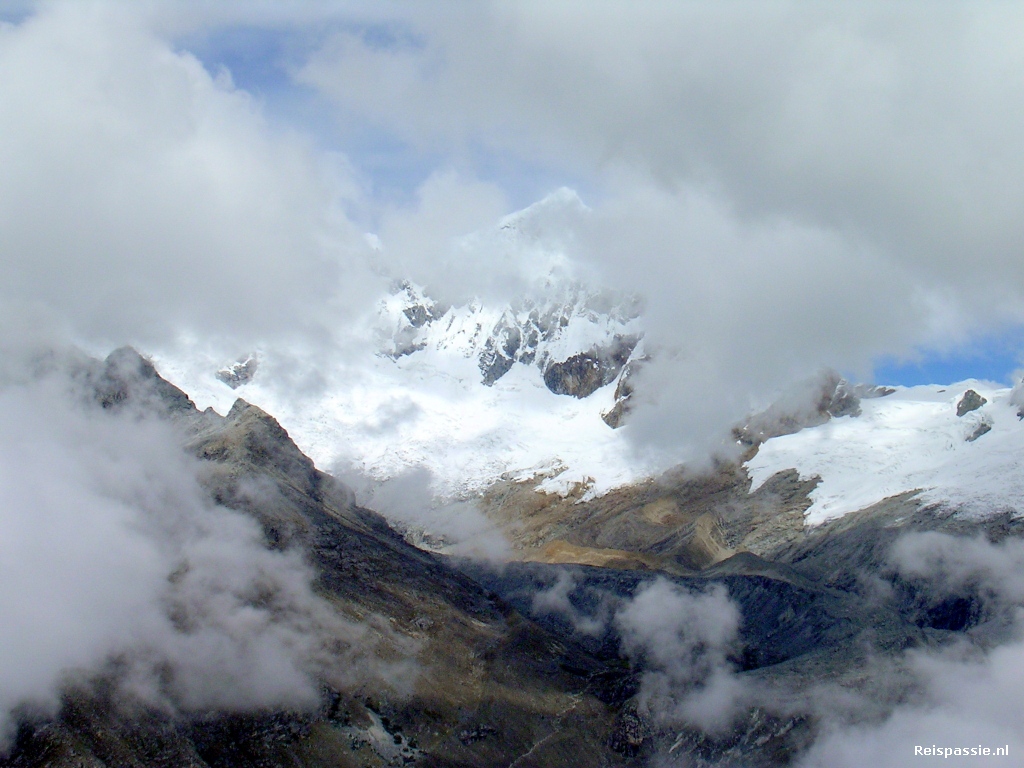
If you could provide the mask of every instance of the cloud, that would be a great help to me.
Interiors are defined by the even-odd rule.
[[[450,170],[435,172],[417,188],[415,204],[408,206],[389,206],[382,212],[378,233],[384,247],[383,262],[397,280],[413,279],[430,285],[432,297],[441,301],[465,301],[491,292],[491,284],[507,276],[499,254],[472,247],[463,242],[467,235],[491,229],[495,222],[508,211],[508,203],[501,189],[492,184],[467,179]]]
[[[640,707],[661,724],[690,725],[711,731],[726,729],[736,716],[745,693],[729,659],[736,646],[741,617],[738,607],[730,600],[724,586],[715,584],[703,592],[689,592],[661,577],[638,590],[630,602],[616,612],[614,622],[621,634],[621,648],[633,661],[644,665],[638,700]]]
[[[63,683],[102,674],[112,676],[126,700],[174,711],[316,706],[324,682],[340,687],[369,679],[379,684],[387,673],[373,652],[384,629],[348,621],[312,590],[313,571],[296,549],[270,551],[255,520],[212,503],[199,484],[200,465],[180,449],[182,437],[168,423],[128,408],[115,413],[98,407],[77,379],[64,375],[60,357],[42,356],[29,366],[6,353],[0,378],[0,608],[0,732],[11,728],[11,711],[21,705],[54,709]]]
[[[1010,607],[1024,604],[1024,543],[1017,539],[1008,539],[995,544],[982,537],[972,538],[956,537],[936,532],[923,532],[904,536],[893,545],[890,557],[898,573],[905,578],[925,581],[937,596],[942,597],[970,592],[989,603],[991,611],[1004,612]]]
[[[0,224],[5,271],[0,303],[50,312],[78,338],[93,345],[170,342],[183,334],[242,337],[250,341],[319,327],[324,315],[357,300],[369,276],[365,243],[343,215],[338,197],[346,182],[299,134],[270,127],[253,98],[232,86],[229,78],[210,75],[196,58],[152,34],[144,10],[117,3],[49,3],[21,23],[0,28],[0,98],[6,106],[0,118],[0,159],[6,170],[0,182]]]
[[[619,603],[610,594],[591,588],[591,597],[596,599],[597,604],[589,614],[575,605],[569,596],[576,592],[578,586],[574,574],[566,569],[560,569],[554,583],[533,595],[530,613],[535,616],[548,615],[558,615],[567,619],[578,633],[591,637],[599,637],[607,631],[612,610]]]
[[[1024,84],[1013,76],[1021,14],[1005,6],[958,6],[941,15],[921,7],[764,5],[606,6],[583,15],[565,6],[482,4],[438,14],[407,5],[318,3],[284,10],[272,4],[123,4],[51,3],[0,33],[0,98],[11,107],[0,116],[0,218],[7,271],[0,303],[51,317],[95,349],[131,341],[155,352],[209,358],[215,366],[260,346],[280,375],[303,378],[296,390],[322,392],[360,332],[353,324],[394,278],[417,280],[444,301],[506,301],[569,279],[644,297],[650,363],[637,372],[638,391],[627,435],[635,447],[695,460],[730,450],[728,428],[825,366],[868,378],[873,360],[926,346],[947,348],[1024,317],[1024,273],[1016,256],[1024,240],[1016,212],[1024,198],[1021,135],[1011,108]],[[249,24],[288,34],[292,87],[336,105],[338,153],[316,149],[297,121],[293,131],[269,124],[259,102],[183,49],[192,35]],[[516,186],[488,165],[487,155],[547,177],[580,180],[582,201],[563,189],[516,220],[532,227],[515,243],[501,227]],[[380,158],[343,155],[363,129],[384,138],[374,151],[417,166],[408,203],[374,197],[375,179],[356,178]],[[344,214],[350,208],[374,223],[382,248],[375,252]]]
[[[794,382],[816,377],[824,367],[870,375],[871,361],[880,350],[893,353],[908,349],[917,338],[934,338],[935,303],[906,270],[832,232],[782,220],[746,220],[722,200],[690,188],[671,190],[640,180],[625,180],[621,188],[591,207],[566,188],[496,224],[451,242],[436,258],[407,262],[407,274],[445,299],[464,302],[477,296],[498,306],[527,296],[541,303],[577,281],[627,297],[642,298],[647,362],[635,370],[636,394],[625,434],[640,452],[665,450],[680,459],[702,460],[712,453],[730,453],[729,428],[786,393]],[[388,238],[382,235],[384,258],[388,257]],[[806,408],[814,409],[814,393],[809,393]]]
[[[146,3],[66,3],[38,4],[35,13],[0,31],[0,162],[0,226],[5,274],[0,300],[4,316],[33,317],[64,329],[95,350],[130,341],[202,373],[258,348],[267,354],[259,379],[314,409],[325,392],[358,378],[353,347],[367,344],[360,322],[391,278],[412,278],[451,302],[481,297],[497,303],[574,280],[644,298],[649,362],[636,371],[637,392],[624,435],[636,450],[696,461],[733,450],[728,429],[824,367],[866,377],[878,356],[907,354],[918,346],[948,347],[1024,317],[1021,145],[1017,38],[1024,16],[1009,6],[956,6],[938,15],[922,5],[834,7],[795,4],[607,6],[584,14],[562,5],[483,3],[442,13],[405,4]],[[187,51],[188,36],[235,25],[272,28],[293,36],[285,75],[338,108],[338,153],[317,150],[297,115],[293,131],[267,121],[262,104]],[[343,155],[362,129],[382,139],[374,151],[417,165],[407,204],[374,197],[374,179],[356,179],[376,158]],[[563,189],[516,217],[517,242],[504,227],[515,193],[487,157],[551,178],[580,180],[580,197]],[[370,212],[382,248],[375,250],[344,214],[350,207]]]
[[[777,216],[823,228],[869,235],[872,243],[904,248],[929,269],[955,270],[965,248],[992,267],[997,263],[1019,275],[1006,246],[1021,235],[1014,213],[1022,197],[1020,117],[1012,107],[1024,86],[1014,67],[1021,59],[1015,41],[1024,23],[1020,9],[1004,5],[955,5],[936,15],[926,4],[818,6],[784,3],[731,5],[697,4],[636,7],[610,4],[585,12],[568,5],[481,3],[468,12],[447,14],[383,5],[377,23],[408,32],[386,45],[344,27],[312,54],[299,79],[323,90],[350,114],[363,115],[408,140],[444,150],[470,140],[596,177],[629,166],[668,182],[696,182],[734,202],[744,216]]]
[[[688,591],[660,578],[643,586],[614,613],[614,624],[620,634],[623,652],[643,670],[638,702],[641,711],[660,727],[702,731],[713,737],[733,726],[755,727],[765,716],[778,719],[781,727],[794,718],[813,723],[814,740],[796,759],[799,766],[906,765],[914,756],[915,746],[961,749],[1006,747],[1012,756],[1024,748],[1024,723],[1020,694],[1024,669],[1024,590],[1020,576],[1024,543],[1012,538],[999,543],[931,532],[906,534],[894,545],[890,558],[895,574],[916,584],[921,595],[940,602],[952,595],[976,594],[984,605],[979,618],[986,623],[967,633],[955,633],[942,645],[912,648],[897,656],[869,655],[854,685],[838,686],[821,677],[813,684],[761,675],[739,675],[730,658],[736,652],[741,615],[721,584],[702,592]],[[542,596],[560,610],[572,582],[561,579]],[[982,765],[993,758],[967,754],[956,765]]]
[[[1020,689],[1024,664],[1024,644],[1016,640],[983,655],[960,646],[944,652],[911,652],[906,659],[909,669],[922,690],[881,720],[853,725],[830,724],[799,762],[801,766],[850,766],[869,764],[887,767],[905,766],[914,758],[914,746],[939,746],[945,748],[1003,747],[1009,745],[1011,757],[1024,749],[1024,720],[1020,715]],[[990,763],[993,758],[980,757],[973,759],[958,758],[957,765],[981,765]]]
[[[369,477],[354,465],[339,464],[332,469],[333,474],[355,490],[357,502],[386,516],[391,524],[419,545],[430,549],[439,548],[447,553],[497,562],[507,561],[511,553],[509,543],[496,524],[487,518],[473,500],[447,499],[435,486],[433,474],[427,467],[414,466],[381,481]]]

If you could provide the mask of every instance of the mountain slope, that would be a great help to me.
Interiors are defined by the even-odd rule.
[[[99,406],[111,410],[140,407],[174,421],[183,429],[187,449],[204,460],[204,485],[217,502],[256,518],[270,547],[306,551],[316,571],[317,590],[339,615],[362,626],[367,650],[359,664],[381,664],[379,676],[356,675],[350,687],[327,686],[321,708],[314,711],[185,711],[176,717],[118,697],[124,693],[103,678],[65,690],[63,706],[56,720],[23,719],[13,754],[0,764],[12,766],[131,765],[383,765],[413,761],[422,765],[490,765],[510,762],[532,750],[534,764],[561,765],[564,753],[592,755],[595,763],[618,764],[617,755],[606,747],[614,713],[592,693],[593,680],[607,674],[606,666],[571,646],[566,646],[487,595],[478,585],[434,556],[412,548],[376,514],[353,505],[350,491],[316,469],[270,415],[239,400],[225,417],[195,410],[185,394],[162,380],[149,363],[130,350],[120,350],[87,373]],[[588,728],[569,727],[585,716]]]
[[[200,459],[202,485],[213,500],[258,521],[266,548],[305,555],[311,565],[317,593],[355,634],[335,638],[341,644],[359,637],[350,676],[322,678],[319,705],[163,709],[125,696],[117,665],[68,680],[56,716],[25,709],[6,766],[157,765],[230,766],[422,765],[426,766],[557,765],[822,765],[815,749],[840,735],[914,713],[926,661],[956,675],[973,675],[976,668],[949,660],[950,648],[1015,653],[1016,613],[1024,598],[1000,563],[1017,563],[1022,524],[1016,510],[930,503],[913,489],[817,523],[807,515],[823,482],[772,454],[774,442],[818,448],[797,458],[831,456],[841,470],[844,454],[820,447],[864,417],[862,430],[891,429],[909,409],[918,440],[959,438],[947,453],[981,452],[1017,439],[1011,393],[985,389],[907,394],[842,405],[822,423],[748,447],[743,463],[725,463],[703,477],[677,472],[601,495],[544,493],[533,481],[509,479],[488,489],[481,506],[508,533],[519,561],[497,567],[472,560],[453,561],[411,547],[380,515],[356,505],[351,490],[317,469],[272,416],[239,399],[224,416],[196,409],[185,393],[161,379],[151,364],[130,350],[118,350],[103,363],[82,363],[77,375],[92,408],[113,417],[160,418],[175,424],[183,447]],[[987,418],[993,427],[980,435],[962,425]],[[275,605],[275,595],[256,593],[253,604]],[[920,424],[921,413],[932,414],[940,428]],[[779,470],[758,478],[770,458]]]

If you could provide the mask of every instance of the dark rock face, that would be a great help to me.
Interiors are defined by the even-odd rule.
[[[631,408],[631,400],[635,391],[633,380],[635,373],[647,358],[643,358],[628,362],[622,369],[614,394],[615,402],[610,410],[602,414],[602,418],[609,427],[616,429],[622,425]]]
[[[178,416],[191,415],[195,412],[195,407],[190,398],[179,389],[160,377],[152,363],[130,347],[122,347],[112,352],[98,369],[89,374],[97,401],[105,408],[116,409],[130,400],[148,408],[165,409]]]
[[[976,427],[971,434],[966,437],[966,442],[974,442],[982,436],[990,432],[992,428],[992,424],[987,421],[981,421]]]
[[[636,297],[592,293],[578,285],[562,286],[553,297],[541,300],[523,298],[510,303],[490,329],[484,325],[483,318],[494,317],[474,303],[460,309],[469,313],[469,323],[452,313],[453,308],[435,303],[417,286],[403,281],[392,287],[392,298],[384,303],[390,327],[384,332],[383,353],[394,358],[411,355],[432,345],[443,350],[448,344],[467,345],[476,358],[482,385],[493,386],[517,364],[537,367],[551,392],[582,398],[615,380],[639,343],[642,333],[632,331],[641,308]],[[599,340],[588,347],[566,347],[566,333],[572,338],[582,329],[586,338]],[[474,316],[480,318],[473,328],[472,320]]]
[[[549,545],[562,541],[592,552],[620,552],[616,568],[584,565],[582,560],[554,559],[509,565],[501,572],[480,573],[467,566],[472,576],[557,636],[609,661],[623,655],[615,611],[642,585],[661,578],[695,594],[709,584],[722,584],[741,611],[740,647],[730,658],[737,678],[799,698],[803,686],[826,680],[868,696],[884,709],[915,684],[902,672],[907,649],[938,650],[953,642],[985,644],[1009,640],[1013,609],[992,595],[983,580],[950,586],[935,576],[901,575],[894,564],[893,547],[907,534],[931,531],[992,541],[1024,536],[1024,519],[1010,513],[985,520],[957,516],[953,510],[926,508],[910,492],[810,529],[802,521],[815,480],[801,480],[795,471],[776,474],[751,495],[745,474],[723,468],[708,476],[670,478],[589,501],[537,499],[531,508],[508,488],[496,499],[497,509],[520,508],[524,522],[508,526],[515,538],[541,553],[557,551]],[[617,719],[611,744],[622,754],[637,755],[651,764],[775,766],[794,765],[819,734],[821,724],[813,709],[750,706],[723,734],[683,725],[668,726],[629,706],[630,698]],[[560,608],[555,612],[534,597],[561,584]],[[864,674],[872,658],[892,665],[892,676]]]
[[[806,382],[807,390],[797,397],[790,397],[774,404],[767,409],[751,417],[745,425],[734,430],[737,439],[746,445],[756,446],[771,438],[794,433],[806,428],[820,425],[832,418],[847,417],[858,417],[861,413],[861,399],[883,397],[895,392],[893,388],[851,384],[833,371],[825,371],[819,379]]]
[[[575,355],[562,362],[551,363],[544,370],[543,375],[545,384],[552,393],[582,398],[587,397],[601,387],[615,380],[630,357],[639,340],[637,337],[616,336],[608,348],[595,348],[588,352]]]
[[[860,397],[855,388],[850,386],[844,379],[835,382],[834,387],[829,394],[827,386],[818,405],[818,411],[836,418],[844,416],[861,416]],[[829,382],[831,385],[832,378]]]
[[[482,383],[487,386],[491,386],[508,372],[516,362],[531,363],[533,359],[532,351],[536,346],[536,328],[526,329],[532,338],[532,343],[523,344],[524,333],[522,329],[506,319],[507,312],[488,338],[478,360],[478,364],[482,375]]]
[[[487,338],[478,360],[483,384],[491,386],[509,371],[515,363],[540,366],[546,386],[553,392],[582,398],[588,396],[601,387],[614,381],[639,342],[639,335],[615,334],[605,343],[577,353],[563,360],[552,360],[544,350],[544,344],[557,338],[558,334],[569,322],[577,308],[571,305],[565,306],[530,306],[508,309],[501,317]]]
[[[411,324],[415,328],[419,328],[439,318],[444,314],[436,303],[429,302],[414,305],[403,310],[403,312]]]
[[[968,389],[957,404],[956,411],[958,417],[962,417],[968,413],[977,410],[987,403],[987,399],[981,396],[972,389]]]
[[[855,643],[872,621],[882,623],[881,630],[896,633],[891,641],[896,644],[918,634],[916,627],[900,618],[893,610],[887,614],[864,605],[852,595],[837,592],[800,578],[798,572],[779,567],[747,553],[739,565],[727,561],[702,573],[687,575],[660,575],[685,590],[699,593],[710,584],[723,584],[742,612],[741,646],[735,657],[738,668],[748,671],[771,666],[832,647],[841,647]],[[556,582],[560,573],[571,573],[573,588],[567,598],[582,615],[592,614],[603,602],[621,605],[654,578],[651,573],[584,566],[516,563],[495,574],[466,563],[467,572],[522,613],[531,614],[533,596]],[[614,621],[607,622],[601,634],[583,634],[564,613],[534,613],[534,620],[564,641],[582,645],[599,658],[613,660],[621,656],[619,635]]]
[[[407,305],[402,310],[404,325],[395,330],[390,342],[391,346],[384,352],[395,359],[409,355],[426,347],[426,341],[421,338],[420,330],[426,326],[444,316],[448,309],[424,296],[407,281],[399,281],[392,286],[392,292],[403,297]]]
[[[316,468],[272,416],[240,399],[226,416],[198,412],[185,394],[159,377],[151,363],[127,348],[82,369],[92,406],[98,413],[132,407],[147,408],[180,427],[185,449],[203,461],[202,483],[215,502],[252,516],[262,527],[268,548],[299,549],[316,570],[316,590],[345,616],[365,621],[369,631],[401,637],[414,649],[418,679],[406,696],[372,685],[324,689],[319,705],[306,711],[188,712],[173,714],[115,700],[102,679],[65,688],[60,711],[52,716],[24,713],[10,755],[0,756],[0,768],[104,766],[190,766],[194,768],[422,765],[459,767],[540,766],[744,765],[766,768],[796,764],[820,731],[813,711],[800,703],[799,692],[819,683],[849,687],[861,695],[898,683],[864,678],[868,659],[882,657],[897,665],[905,648],[932,649],[995,634],[1006,611],[977,583],[944,590],[923,577],[900,576],[891,565],[892,546],[909,530],[998,539],[1024,535],[1024,519],[1008,514],[980,522],[922,507],[909,493],[808,530],[802,520],[816,482],[782,471],[753,492],[740,464],[722,463],[706,476],[674,475],[588,500],[530,497],[503,488],[500,498],[483,499],[520,521],[520,539],[537,548],[556,539],[583,551],[619,551],[618,567],[542,562],[511,563],[501,569],[434,556],[408,545],[378,514],[358,506],[348,488]],[[657,578],[693,595],[724,588],[743,616],[725,664],[743,685],[780,692],[786,707],[744,703],[731,727],[720,733],[658,718],[643,703],[644,660],[625,654],[616,610]],[[812,402],[830,418],[853,414],[854,400],[837,383]],[[566,611],[539,611],[534,598],[567,576]]]
[[[544,372],[543,376],[545,384],[549,390],[556,394],[573,396],[581,399],[591,394],[604,384],[604,377],[600,362],[594,354],[577,354],[563,362],[551,364]]]
[[[896,392],[896,389],[891,387],[875,385],[862,385],[856,385],[857,394],[863,399],[867,399],[885,397]]]

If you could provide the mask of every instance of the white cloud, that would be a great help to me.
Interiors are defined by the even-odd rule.
[[[340,344],[352,318],[380,296],[385,276],[414,278],[452,299],[507,298],[539,287],[550,273],[644,296],[651,365],[640,373],[636,410],[625,433],[641,451],[663,449],[675,459],[728,450],[727,428],[824,366],[867,376],[872,360],[922,345],[947,346],[1024,317],[1024,231],[1016,213],[1024,201],[1018,36],[1024,15],[1006,5],[952,5],[939,14],[926,5],[686,4],[603,4],[584,13],[572,5],[539,3],[413,6],[405,4],[144,3],[67,3],[40,5],[38,15],[0,31],[0,135],[0,232],[5,274],[0,299],[8,314],[45,314],[94,347],[130,341],[164,353],[178,340],[213,367],[260,347],[279,361],[280,390],[314,398],[343,378]],[[338,107],[341,142],[358,126],[414,146],[429,174],[408,206],[380,202],[354,176],[361,160],[319,152],[298,136],[268,127],[259,104],[167,39],[247,23],[294,35],[297,87],[312,87]],[[530,246],[513,248],[491,229],[515,196],[473,163],[477,149],[585,182],[584,206],[534,210]],[[342,214],[342,204],[373,212],[383,249],[375,255]]]
[[[361,295],[366,280],[363,243],[339,211],[333,164],[323,163],[302,138],[270,129],[250,96],[211,76],[193,56],[176,50],[148,30],[145,16],[126,3],[53,3],[20,24],[0,29],[0,141],[0,225],[5,276],[0,296],[5,305],[38,305],[63,320],[80,339],[101,344],[164,342],[183,332],[259,338],[309,327],[330,303],[332,310]]]
[[[416,30],[409,44],[382,46],[351,32],[340,32],[313,55],[300,77],[332,97],[350,113],[361,114],[410,141],[446,149],[471,140],[598,179],[613,193],[620,185],[617,170],[628,167],[668,185],[691,184],[722,198],[744,220],[775,217],[871,246],[927,281],[931,278],[1011,298],[1019,318],[1021,224],[1015,214],[1024,195],[1021,115],[1014,109],[1024,87],[1015,40],[1024,23],[1024,14],[1009,5],[950,5],[939,14],[925,4],[829,6],[782,3],[722,6],[713,4],[607,5],[585,11],[565,4],[492,4],[457,13],[381,12],[379,19]],[[1013,275],[1012,291],[1003,291],[998,272]]]
[[[575,575],[567,569],[559,569],[554,583],[534,594],[531,603],[531,614],[535,616],[550,615],[562,616],[571,623],[576,632],[591,637],[599,637],[607,631],[611,612],[619,602],[608,593],[591,589],[591,597],[596,597],[597,605],[589,614],[579,609],[569,598],[578,588]]]
[[[386,7],[377,18],[414,31],[407,44],[384,46],[350,31],[340,32],[311,57],[300,78],[324,91],[351,113],[362,114],[410,141],[444,149],[468,140],[595,176],[630,166],[667,183],[694,182],[730,200],[744,216],[774,215],[863,237],[932,273],[974,282],[956,269],[964,256],[1021,274],[1011,250],[1022,234],[1015,212],[1024,196],[1019,101],[1024,86],[1017,40],[1024,22],[1020,9],[1004,4],[951,4],[938,11],[926,4],[807,5],[798,3],[603,5],[584,11],[570,4],[484,3],[455,13]]]
[[[1008,621],[1011,634],[998,645],[986,648],[984,638],[964,638],[941,649],[908,651],[903,660],[916,690],[905,691],[895,708],[885,718],[854,718],[854,723],[836,717],[827,697],[820,701],[825,732],[802,759],[801,766],[904,766],[913,759],[915,746],[951,748],[1002,747],[1009,745],[1011,758],[1024,749],[1024,721],[1021,690],[1024,683],[1024,643],[1021,639],[1021,606],[1024,599],[1024,583],[1020,574],[1024,545],[1018,538],[997,543],[931,532],[906,535],[895,544],[890,558],[901,577],[912,580],[937,600],[952,595],[974,594],[984,603],[984,618],[996,623]],[[956,765],[984,765],[1000,758],[969,755],[956,758]]]
[[[392,524],[413,540],[426,535],[423,545],[441,547],[446,553],[496,562],[506,562],[510,556],[510,544],[496,524],[484,515],[473,500],[445,500],[438,490],[432,473],[426,467],[416,466],[383,481],[372,481],[357,468],[339,464],[333,468],[333,474],[354,488],[359,503],[386,516]]]
[[[432,174],[417,190],[415,204],[403,207],[390,206],[382,212],[378,235],[384,247],[383,258],[389,272],[398,280],[412,279],[432,283],[434,299],[456,298],[463,300],[484,293],[507,274],[500,262],[501,254],[476,252],[466,257],[459,242],[468,234],[491,228],[508,210],[508,202],[500,189],[494,185],[465,179],[451,169]]]
[[[659,723],[669,725],[689,725],[712,731],[727,728],[738,713],[746,692],[729,659],[729,654],[736,649],[741,618],[740,610],[729,598],[724,586],[716,584],[703,592],[689,592],[661,577],[637,591],[631,601],[616,612],[615,623],[621,634],[622,649],[631,659],[644,665],[638,700],[642,708]]]

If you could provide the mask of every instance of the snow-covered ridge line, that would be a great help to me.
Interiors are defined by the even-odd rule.
[[[802,479],[821,478],[811,497],[813,503],[806,515],[807,524],[817,525],[895,495],[918,490],[921,502],[945,506],[973,516],[1024,511],[1024,424],[1018,416],[1019,392],[988,382],[968,380],[947,386],[935,385],[901,388],[886,397],[861,401],[861,416],[838,418],[802,431],[768,440],[746,465],[754,491],[776,472],[795,468]],[[957,409],[970,389],[986,401],[972,410]]]
[[[153,357],[160,370],[202,406],[225,412],[239,396],[273,414],[318,467],[352,479],[389,480],[412,472],[429,473],[431,494],[450,499],[470,497],[503,478],[534,479],[544,491],[597,495],[668,469],[638,458],[627,441],[628,425],[619,430],[628,397],[614,394],[629,361],[643,355],[641,305],[636,298],[586,284],[568,246],[569,223],[588,211],[572,190],[561,189],[530,207],[501,219],[497,226],[468,235],[452,253],[452,264],[426,273],[447,296],[443,282],[457,269],[471,274],[487,261],[487,279],[478,282],[487,300],[438,302],[413,281],[397,281],[360,320],[348,320],[331,342],[298,348],[237,349],[215,358],[197,342],[183,342],[166,354]],[[455,274],[452,286],[466,284]]]
[[[641,321],[636,303],[571,284],[559,285],[542,299],[525,299],[495,308],[476,301],[460,306],[439,306],[413,283],[400,283],[378,303],[376,316],[366,319],[357,357],[336,365],[325,359],[309,361],[321,381],[315,392],[298,394],[288,385],[297,378],[294,360],[269,348],[260,350],[250,377],[230,375],[244,365],[205,357],[156,356],[157,367],[201,406],[224,410],[239,396],[273,414],[320,469],[382,482],[417,470],[430,472],[432,494],[443,499],[468,498],[485,490],[502,478],[535,479],[540,490],[566,495],[583,491],[588,499],[668,468],[649,466],[636,458],[621,430],[612,430],[601,417],[614,407],[617,378],[631,354],[640,355]],[[592,373],[589,358],[576,368],[595,375],[573,397],[554,393],[551,371],[558,364],[596,349]],[[511,328],[520,334],[515,350],[505,343]],[[511,351],[500,370],[490,368],[500,355]],[[571,369],[558,386],[576,374]]]

